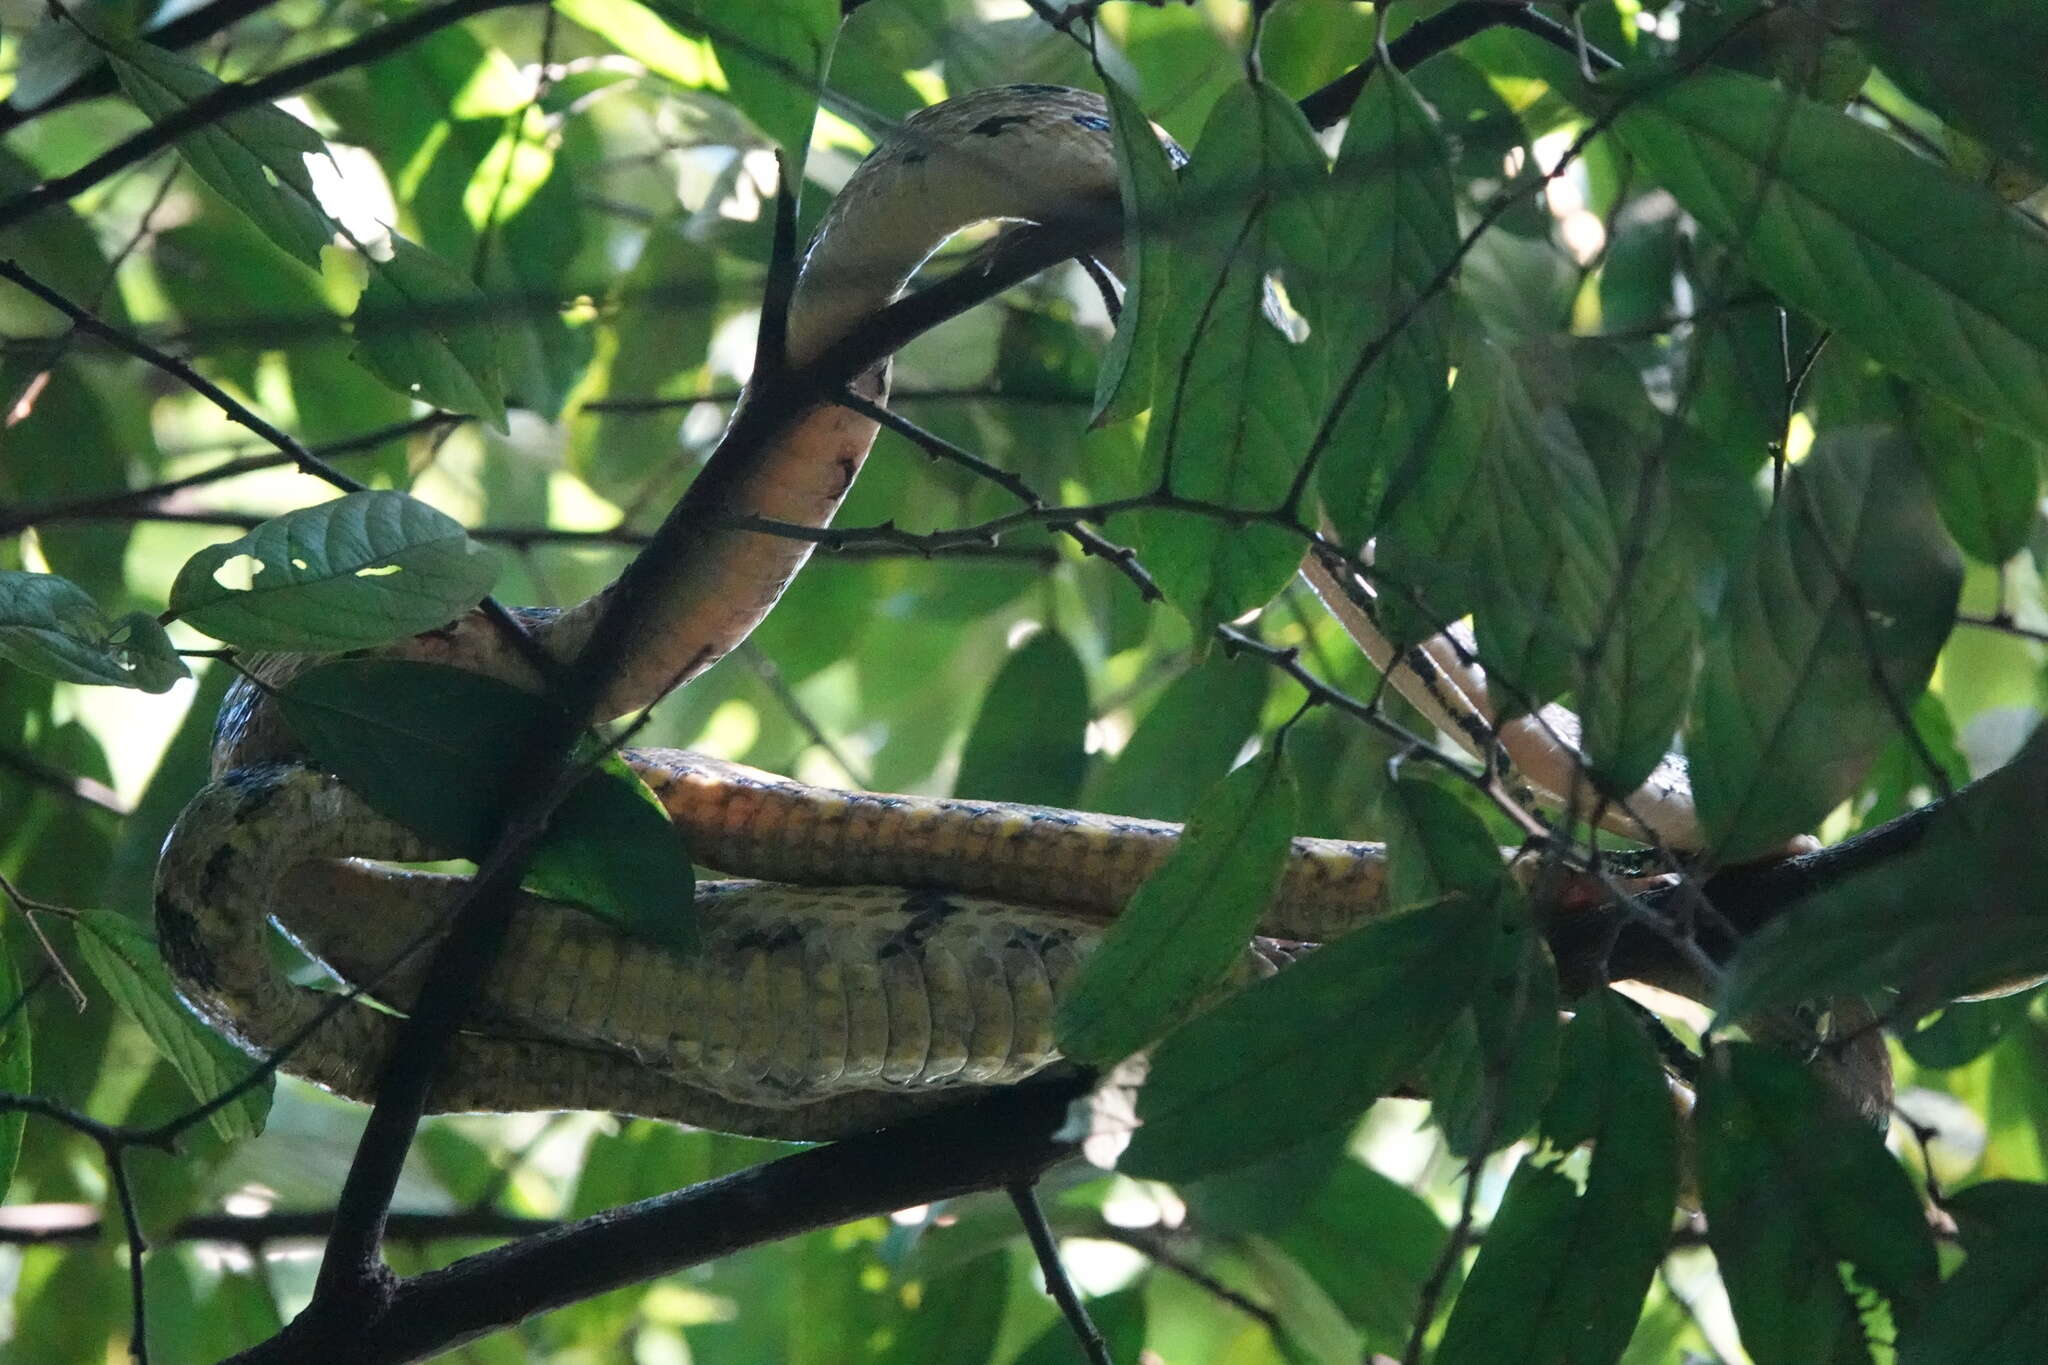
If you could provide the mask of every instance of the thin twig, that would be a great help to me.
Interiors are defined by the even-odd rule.
[[[1102,1334],[1093,1322],[1065,1270],[1054,1235],[1036,1195],[1035,1185],[1027,1180],[1006,1185],[1006,1190],[1017,1212],[1040,1267],[1048,1294],[1053,1298],[1074,1333],[1083,1354],[1092,1365],[1114,1365]]]

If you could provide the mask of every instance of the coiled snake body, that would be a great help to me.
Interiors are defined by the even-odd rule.
[[[1025,807],[821,791],[683,751],[629,754],[688,835],[699,863],[760,880],[700,886],[701,952],[685,957],[621,937],[589,917],[532,897],[523,900],[479,1011],[457,1037],[432,1103],[442,1110],[605,1109],[786,1138],[822,1138],[906,1118],[973,1087],[1015,1082],[1059,1064],[1050,1033],[1053,1005],[1101,928],[1172,845],[1173,826]],[[253,1051],[274,1049],[311,1025],[333,998],[280,976],[266,942],[272,920],[338,976],[402,1011],[418,992],[420,951],[386,967],[431,930],[461,885],[454,879],[351,860],[423,861],[441,852],[375,813],[338,781],[304,765],[262,689],[241,682],[222,710],[213,782],[191,802],[166,844],[158,876],[159,940],[179,986],[200,1015]],[[1107,112],[1098,97],[1048,86],[1019,86],[968,95],[914,115],[866,161],[834,203],[805,261],[790,311],[789,358],[801,365],[902,290],[913,270],[954,230],[988,218],[1043,220],[1117,195]],[[634,647],[597,720],[649,704],[744,640],[804,561],[806,542],[706,526],[660,588],[654,622]],[[829,522],[876,434],[868,418],[829,403],[800,416],[726,500],[725,512],[814,526]],[[1370,918],[1384,902],[1380,848],[1298,839],[1287,875],[1241,965],[1244,976],[1272,970],[1302,941],[1322,940]],[[335,1012],[295,1049],[286,1068],[350,1097],[369,1098],[396,1032],[395,1016],[358,999]],[[475,614],[379,653],[454,664],[530,685],[531,672],[490,624]],[[524,613],[531,635],[558,658],[574,657],[603,609],[604,594],[565,611]],[[252,659],[255,677],[276,684],[315,661],[304,655]],[[857,385],[877,399],[887,392],[886,364]]]

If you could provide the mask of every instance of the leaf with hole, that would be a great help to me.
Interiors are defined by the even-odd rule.
[[[372,374],[399,393],[451,411],[478,416],[502,433],[508,429],[493,307],[469,277],[432,252],[394,233],[389,258],[364,257],[369,278],[352,319],[356,360]]]
[[[271,519],[236,539],[201,551],[181,568],[170,594],[170,610],[189,624],[241,649],[335,651],[374,646],[444,625],[470,609],[489,592],[499,570],[498,556],[470,539],[459,523],[426,504],[394,491],[362,491]]]
[[[128,687],[159,694],[190,675],[158,621],[139,611],[110,622],[85,590],[57,575],[0,570],[0,656],[31,672],[73,683]]]

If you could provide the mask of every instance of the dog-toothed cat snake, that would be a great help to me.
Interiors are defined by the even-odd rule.
[[[456,1039],[432,1100],[435,1110],[603,1109],[785,1138],[822,1138],[893,1122],[961,1097],[963,1087],[1017,1082],[1054,1064],[1052,1005],[1103,927],[1174,843],[1172,825],[1010,805],[824,791],[684,751],[627,752],[687,836],[698,863],[750,878],[698,886],[701,951],[679,956],[538,898],[524,896],[478,1012]],[[271,920],[337,975],[401,1010],[417,995],[424,952],[384,970],[461,892],[460,880],[352,860],[422,861],[442,852],[372,811],[344,785],[302,762],[262,688],[242,680],[222,709],[213,782],[191,802],[166,844],[157,878],[159,940],[181,991],[206,1020],[258,1053],[285,1043],[334,999],[284,978],[266,941]],[[1106,108],[1096,96],[1049,86],[1019,86],[973,93],[912,116],[865,161],[833,204],[805,259],[789,310],[788,356],[802,365],[900,292],[916,267],[953,231],[989,218],[1043,221],[1078,203],[1115,201],[1117,182]],[[714,663],[749,634],[806,559],[810,543],[743,530],[706,530],[695,568],[668,585],[600,711],[605,718],[644,706]],[[1383,906],[1383,858],[1378,846],[1301,839],[1241,967],[1247,977],[1370,918]],[[730,512],[819,528],[830,521],[877,432],[867,417],[828,403],[798,418],[732,496]],[[1396,660],[1326,566],[1306,569],[1348,627],[1430,718],[1466,742],[1492,722],[1481,675],[1456,641],[1441,640]],[[369,1099],[398,1028],[395,1016],[358,999],[340,1009],[292,1053],[286,1068],[350,1097]],[[491,624],[475,614],[379,653],[456,665],[531,685],[531,672]],[[566,611],[522,614],[533,639],[559,659],[579,651],[603,608],[604,593]],[[1683,779],[1666,773],[1629,807],[1671,845],[1689,842]],[[1567,790],[1570,737],[1538,725],[1515,753],[1536,786]],[[267,655],[247,661],[255,678],[276,685],[318,659]],[[886,394],[886,363],[857,386],[878,400]]]

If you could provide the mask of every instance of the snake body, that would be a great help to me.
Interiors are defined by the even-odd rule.
[[[786,1138],[822,1138],[902,1119],[974,1087],[1014,1083],[1060,1065],[1051,1035],[1054,1004],[1109,919],[1174,845],[1175,826],[1024,806],[823,790],[685,751],[629,753],[706,866],[764,880],[710,882],[697,889],[701,949],[685,956],[620,936],[588,916],[525,896],[477,1012],[457,1038],[433,1102],[437,1109],[598,1108]],[[428,860],[442,853],[370,809],[341,782],[306,765],[266,693],[319,658],[277,654],[254,659],[221,711],[212,781],[183,812],[159,863],[157,910],[162,951],[183,994],[202,1017],[255,1053],[297,1041],[286,1068],[348,1096],[368,1099],[397,1032],[393,1013],[292,983],[277,971],[267,939],[273,922],[334,973],[394,1011],[410,1006],[435,928],[461,887],[458,879],[363,862]],[[801,365],[901,291],[919,264],[958,228],[990,218],[1044,221],[1117,196],[1107,111],[1098,97],[1057,87],[1021,86],[974,93],[913,115],[866,160],[833,203],[803,264],[789,312],[789,359]],[[770,608],[810,551],[806,542],[707,524],[658,586],[656,612],[595,719],[649,704],[735,647]],[[822,527],[856,476],[877,428],[843,406],[799,413],[719,511]],[[1297,840],[1283,885],[1237,975],[1269,973],[1299,948],[1370,917],[1384,900],[1379,846]],[[378,653],[448,664],[532,685],[532,670],[478,612]],[[568,610],[519,613],[534,640],[562,659],[576,655],[618,585]],[[886,363],[856,385],[870,397],[886,395]]]

